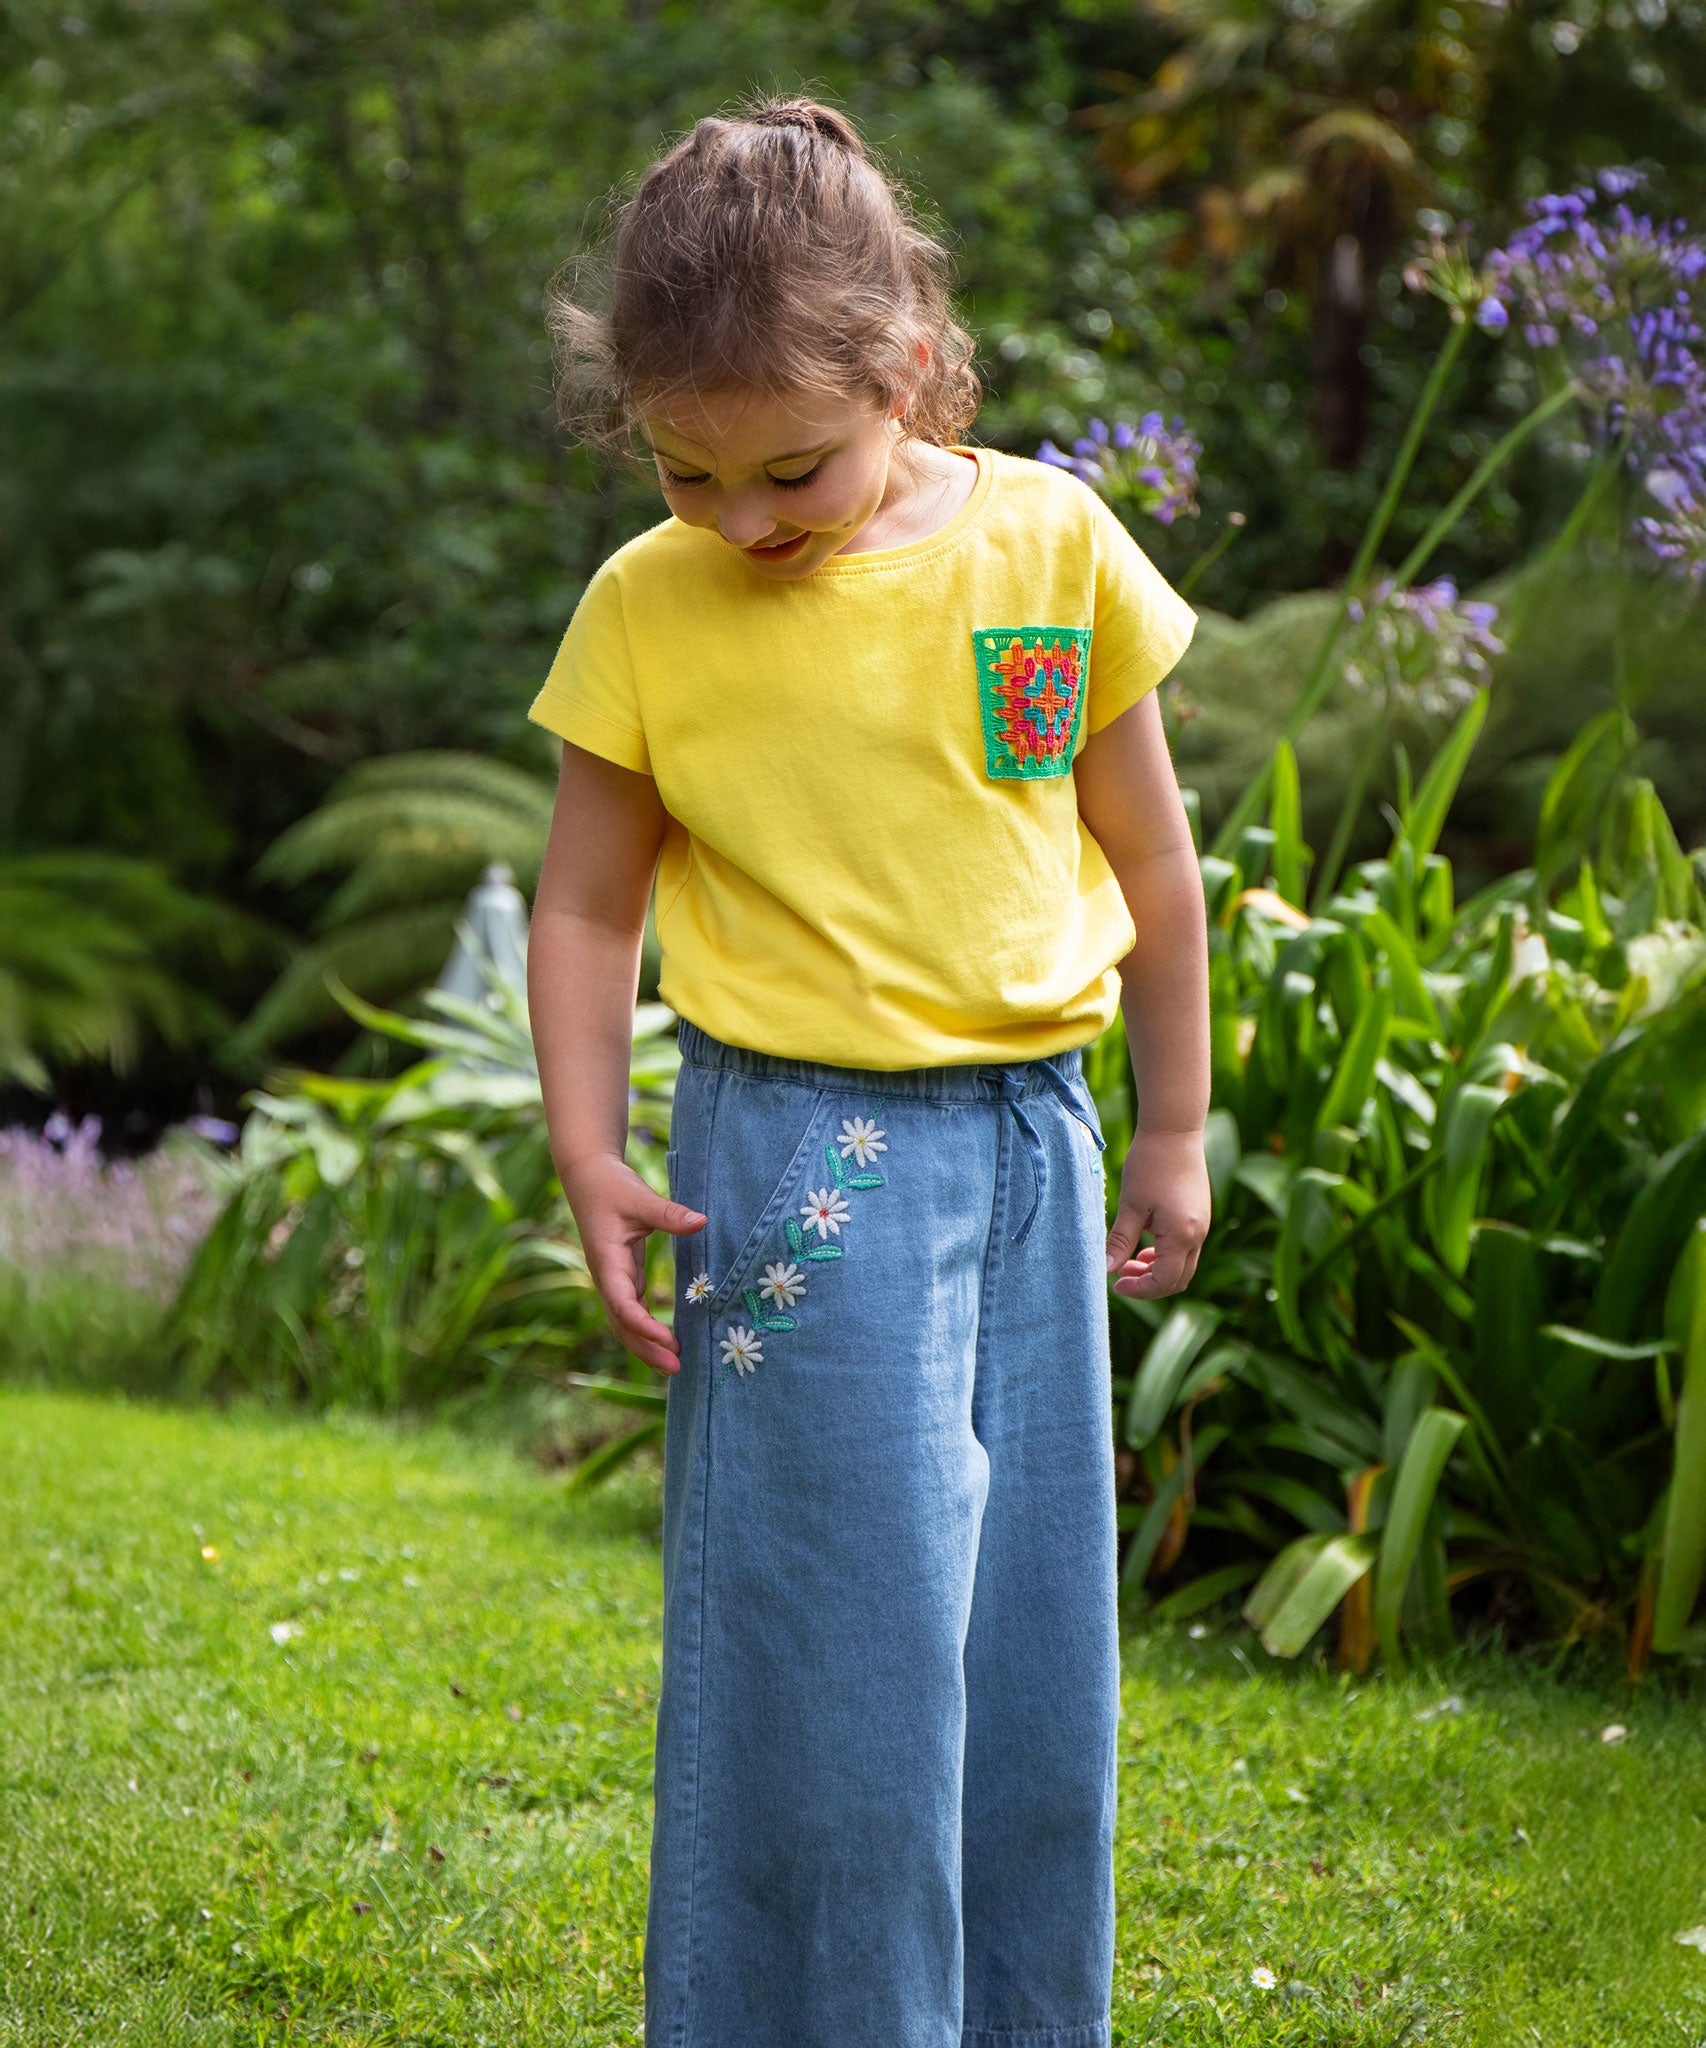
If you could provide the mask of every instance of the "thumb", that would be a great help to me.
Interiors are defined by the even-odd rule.
[[[651,1213],[643,1218],[649,1228],[663,1231],[676,1236],[694,1234],[703,1228],[708,1220],[706,1215],[677,1202],[654,1196]]]
[[[1108,1271],[1113,1272],[1132,1259],[1136,1252],[1139,1240],[1148,1221],[1148,1212],[1133,1203],[1122,1201],[1108,1236],[1106,1262]]]

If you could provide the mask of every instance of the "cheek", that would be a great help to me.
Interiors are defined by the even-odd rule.
[[[687,525],[709,527],[714,526],[714,513],[704,494],[661,488],[661,494],[667,508],[675,518]]]
[[[869,518],[881,499],[884,477],[880,465],[860,465],[825,492],[819,523],[837,528],[849,528],[861,525]]]

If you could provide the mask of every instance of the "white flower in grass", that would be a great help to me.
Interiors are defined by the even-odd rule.
[[[805,1277],[793,1262],[767,1264],[758,1291],[760,1295],[770,1297],[779,1309],[791,1308],[805,1290]]]
[[[840,1132],[840,1153],[843,1158],[853,1156],[856,1165],[861,1169],[865,1168],[872,1158],[888,1149],[884,1140],[885,1133],[876,1125],[874,1118],[855,1117],[843,1120]]]
[[[737,1372],[743,1376],[755,1369],[762,1359],[761,1342],[756,1333],[743,1325],[734,1325],[720,1342],[724,1363],[733,1365]]]
[[[1274,1971],[1266,1966],[1256,1966],[1251,1973],[1252,1984],[1261,1989],[1267,1990],[1275,1987],[1277,1981]]]
[[[685,1299],[691,1303],[695,1303],[706,1299],[714,1292],[707,1272],[701,1272],[690,1280],[685,1291]]]
[[[850,1211],[840,1191],[823,1188],[814,1193],[800,1211],[808,1229],[816,1228],[821,1239],[825,1241],[832,1231],[839,1236],[841,1223],[849,1217]]]
[[[271,1624],[269,1632],[275,1644],[282,1646],[303,1633],[301,1625],[288,1621]]]

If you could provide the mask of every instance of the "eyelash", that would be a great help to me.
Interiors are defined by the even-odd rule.
[[[787,479],[768,477],[767,481],[779,488],[786,489],[802,488],[815,480],[823,466],[821,462],[809,471],[797,477]],[[693,487],[705,484],[709,480],[705,475],[683,476],[664,466],[661,471],[664,481],[676,487]]]

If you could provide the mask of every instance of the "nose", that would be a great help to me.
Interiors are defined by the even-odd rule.
[[[761,503],[754,500],[736,499],[724,503],[716,515],[717,530],[722,538],[731,545],[743,548],[767,541],[777,535],[779,523],[774,514]]]

